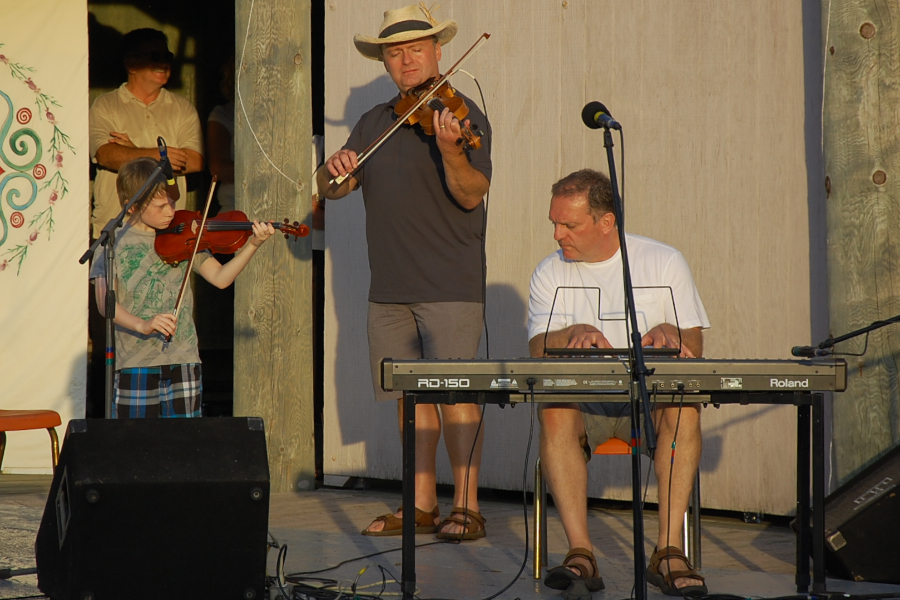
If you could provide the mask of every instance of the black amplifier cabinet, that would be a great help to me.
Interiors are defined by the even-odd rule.
[[[896,447],[827,497],[825,504],[826,569],[831,576],[853,580],[900,584],[900,547],[897,542],[900,525],[900,447]]]
[[[269,495],[269,474],[263,421],[258,418],[204,418],[192,419],[74,420],[69,424],[36,541],[36,556],[39,589],[55,600],[188,599],[207,598],[243,600],[260,600],[264,598]]]

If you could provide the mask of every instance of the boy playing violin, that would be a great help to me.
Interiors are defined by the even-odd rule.
[[[175,201],[171,199],[165,181],[161,179],[148,193],[130,209],[128,220],[117,234],[115,243],[117,300],[115,317],[116,347],[115,397],[112,407],[112,418],[173,417],[200,417],[201,370],[196,330],[192,317],[193,297],[189,280],[185,283],[184,301],[178,318],[173,313],[181,285],[186,276],[187,260],[172,266],[162,261],[154,247],[157,230],[165,229],[172,221],[175,211]],[[254,221],[252,238],[230,261],[222,265],[207,251],[197,253],[192,270],[218,288],[226,288],[246,266],[257,250],[275,231],[271,224]],[[122,206],[137,192],[159,163],[147,157],[130,161],[119,169],[116,184],[119,200]],[[96,300],[101,314],[105,314],[106,286],[105,253],[98,247],[90,273],[95,285]],[[171,336],[170,343],[165,343],[166,336]]]

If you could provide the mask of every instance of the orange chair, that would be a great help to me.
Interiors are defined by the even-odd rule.
[[[50,410],[0,410],[0,467],[2,467],[2,462],[6,445],[6,431],[19,431],[41,429],[47,429],[51,439],[52,461],[54,471],[58,463],[59,453],[59,444],[55,427],[61,426],[61,418],[57,412]]]
[[[548,565],[546,509],[546,487],[543,480],[540,464],[540,457],[535,462],[534,487],[534,556],[533,569],[534,579],[540,579],[542,566]],[[697,569],[701,568],[700,539],[700,512],[699,471],[694,482],[691,500],[691,508],[685,515],[684,530],[685,534],[684,545],[685,553]],[[612,438],[595,448],[593,455],[631,455],[631,446],[624,441],[617,438]],[[688,514],[692,515],[689,523]]]

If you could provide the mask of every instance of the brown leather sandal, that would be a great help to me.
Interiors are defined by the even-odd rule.
[[[647,582],[657,586],[666,595],[673,596],[692,597],[708,595],[708,590],[704,578],[692,565],[681,549],[670,546],[654,552],[651,556],[647,571]],[[688,586],[677,588],[674,581],[680,578],[698,579],[703,582],[701,585]],[[672,570],[671,561],[680,560],[685,566],[686,570]],[[669,572],[662,576],[659,568],[664,560],[669,561]]]
[[[479,539],[486,536],[485,526],[486,520],[479,512],[474,511],[461,507],[453,507],[449,516],[438,525],[437,530],[436,538],[451,541],[458,541]],[[446,526],[451,524],[458,524],[465,527],[464,533],[447,533],[443,531]]]
[[[392,514],[385,514],[376,518],[369,526],[380,521],[384,523],[384,528],[380,531],[371,531],[368,527],[360,532],[364,535],[373,536],[398,536],[402,534],[402,517],[398,518]],[[430,534],[436,532],[436,527],[434,522],[440,515],[439,507],[437,505],[429,514],[417,508],[415,510],[415,534]],[[401,511],[402,507],[398,507],[397,512]]]
[[[553,589],[566,590],[575,582],[582,582],[590,592],[603,590],[605,586],[602,579],[599,575],[596,560],[591,550],[584,548],[577,547],[571,549],[567,554],[562,565],[549,569],[543,584]],[[591,566],[591,571],[588,573],[584,565],[574,562],[569,562],[575,557],[587,559]],[[574,573],[571,569],[576,569],[578,574]]]

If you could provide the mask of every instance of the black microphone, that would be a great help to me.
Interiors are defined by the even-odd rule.
[[[799,357],[804,357],[808,358],[815,357],[817,349],[811,346],[794,346],[791,350],[792,356]]]
[[[172,166],[167,156],[167,146],[163,138],[160,135],[157,139],[158,146],[158,150],[163,168],[163,174],[166,179],[167,185],[175,185],[175,179]]]
[[[830,354],[830,350],[817,347],[809,346],[794,346],[791,350],[792,356],[798,357],[811,358],[815,357],[826,356]]]
[[[595,129],[604,128],[617,130],[621,131],[621,124],[612,118],[607,108],[601,102],[593,101],[587,104],[583,109],[581,115],[583,122],[588,128]]]

